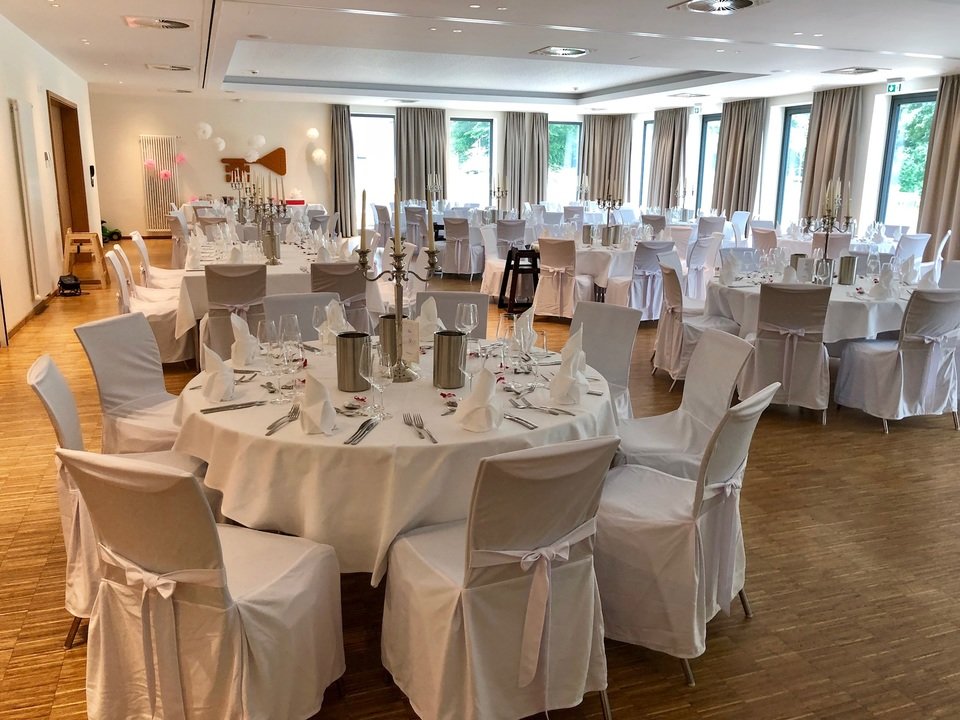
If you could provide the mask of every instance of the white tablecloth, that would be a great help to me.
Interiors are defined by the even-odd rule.
[[[833,285],[824,328],[824,342],[828,343],[851,339],[874,339],[878,333],[899,330],[906,305],[909,291],[903,291],[899,300],[876,301],[855,294],[855,286]],[[730,318],[741,324],[741,337],[757,331],[760,290],[759,284],[745,287],[726,287],[715,281],[708,284],[705,314]],[[862,277],[857,285],[867,287]]]
[[[621,247],[589,246],[578,246],[576,257],[576,265],[577,273],[593,276],[595,285],[603,288],[607,288],[609,277],[627,277],[631,275],[635,250],[631,248]]]
[[[311,292],[311,282],[309,268],[310,263],[315,261],[315,256],[307,254],[294,245],[283,245],[281,251],[281,261],[279,265],[267,265],[267,295]],[[186,271],[181,284],[178,305],[176,325],[176,337],[180,337],[193,328],[209,309],[204,270]],[[368,307],[373,311],[378,312],[382,309],[380,294],[375,283],[368,283],[367,292]],[[358,238],[352,238],[345,241],[355,244],[360,243]]]
[[[197,411],[211,405],[198,390],[185,389],[178,403],[177,419],[183,423],[175,448],[207,461],[206,484],[222,492],[224,515],[257,529],[278,530],[331,545],[336,549],[342,572],[372,572],[374,585],[385,575],[388,549],[397,535],[425,525],[465,519],[468,511],[480,459],[509,451],[603,435],[616,435],[617,429],[608,389],[604,380],[590,381],[591,388],[603,392],[603,397],[587,396],[582,405],[571,407],[576,416],[554,416],[534,411],[512,410],[540,426],[534,431],[505,420],[500,428],[483,434],[463,431],[450,416],[441,417],[445,403],[431,383],[430,352],[423,357],[424,379],[412,383],[390,385],[385,392],[387,408],[393,415],[356,447],[342,444],[364,419],[338,416],[338,431],[331,437],[304,434],[296,422],[268,438],[263,434],[268,424],[285,413],[290,405],[269,405],[206,415]],[[333,356],[308,353],[308,362],[323,379],[335,404],[341,405],[356,394],[337,391]],[[436,446],[419,438],[401,419],[402,411],[418,411],[439,442]],[[233,402],[269,397],[258,381],[238,386]],[[528,396],[536,404],[547,402],[545,389]],[[501,391],[496,394],[509,413],[509,394]],[[372,400],[372,390],[361,393]],[[187,388],[201,384],[195,379]]]
[[[777,246],[784,249],[790,254],[806,254],[808,257],[812,256],[812,240],[797,240],[789,236],[779,236]],[[850,248],[850,252],[859,252],[868,253],[871,247],[870,243],[856,241],[851,243]],[[878,252],[893,254],[896,250],[896,244],[891,242],[878,243]]]

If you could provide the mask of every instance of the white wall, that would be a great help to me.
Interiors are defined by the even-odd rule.
[[[195,196],[235,194],[225,179],[221,157],[243,157],[248,152],[247,141],[253,135],[262,134],[267,141],[261,155],[281,146],[286,149],[287,171],[284,181],[287,196],[299,188],[307,202],[320,202],[332,211],[333,200],[330,164],[331,110],[328,104],[267,101],[245,101],[241,103],[230,100],[155,93],[144,95],[94,93],[91,98],[94,135],[100,166],[97,173],[101,183],[101,212],[111,227],[117,227],[127,234],[134,230],[143,230],[146,224],[139,142],[140,134],[173,135],[180,137],[179,148],[187,160],[179,167],[180,202],[185,202]],[[207,121],[213,128],[213,137],[221,136],[227,143],[224,152],[218,152],[212,140],[199,141],[195,133],[196,124]],[[316,146],[324,150],[328,157],[322,166],[315,165],[310,155]],[[320,136],[317,141],[308,140],[306,133],[311,127],[319,129]],[[265,177],[276,177],[260,165],[253,165]]]
[[[0,15],[0,90],[5,103],[0,116],[0,225],[0,250],[3,258],[0,269],[7,324],[11,327],[28,317],[41,298],[53,291],[62,266],[62,244],[47,100],[48,90],[77,105],[84,167],[95,163],[87,83],[75,73],[36,43],[5,18]],[[34,294],[30,287],[31,274],[27,251],[26,232],[22,218],[19,183],[9,99],[16,99],[22,108],[30,110],[35,147],[24,149],[34,155],[39,172],[40,195],[30,198],[37,208],[38,227],[33,227],[39,286]],[[98,190],[87,183],[86,190],[90,230],[99,230]]]

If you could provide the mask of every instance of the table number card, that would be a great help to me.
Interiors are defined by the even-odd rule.
[[[418,320],[404,319],[402,329],[402,359],[410,364],[416,363],[420,364],[420,332]]]

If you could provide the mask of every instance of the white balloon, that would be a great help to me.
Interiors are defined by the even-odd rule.
[[[321,148],[317,148],[312,151],[311,156],[313,161],[316,166],[321,166],[325,163],[327,159],[327,155],[325,151]]]
[[[209,123],[205,122],[201,122],[196,125],[196,129],[195,129],[197,138],[201,140],[205,140],[209,139],[212,135],[213,129]]]
[[[225,150],[226,144],[225,140],[220,137],[215,137],[213,141],[217,151],[222,152]]]
[[[253,149],[257,149],[262,148],[266,143],[266,138],[262,135],[258,134],[258,135],[251,136],[248,140],[248,146]]]
[[[320,134],[318,128],[312,127],[308,129],[306,134],[308,139],[314,141],[318,139]]]
[[[260,157],[260,153],[255,150],[251,150],[243,157],[247,163],[253,163],[257,161]]]

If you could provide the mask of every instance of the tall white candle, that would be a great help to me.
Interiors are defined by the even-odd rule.
[[[362,192],[361,222],[360,229],[360,250],[363,251],[367,250],[367,245],[365,232],[366,220],[366,191],[365,188]]]
[[[402,246],[400,227],[400,214],[401,210],[400,203],[400,186],[399,179],[395,179],[395,191],[394,214],[394,254],[401,254]]]

